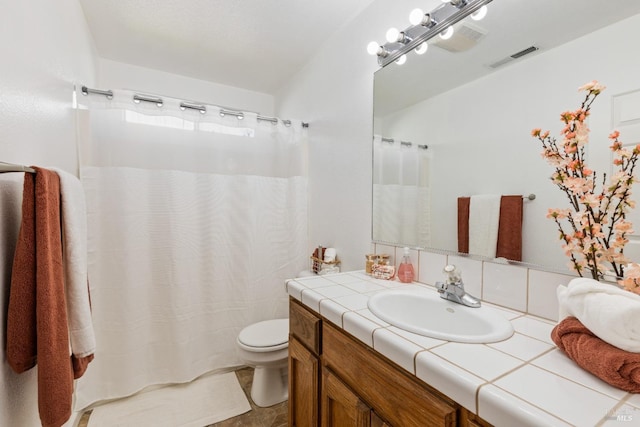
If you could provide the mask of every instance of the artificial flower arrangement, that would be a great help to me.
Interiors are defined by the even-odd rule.
[[[635,207],[635,203],[631,198],[631,187],[636,180],[633,173],[640,151],[640,143],[632,149],[624,148],[617,130],[608,135],[612,142],[613,164],[617,169],[608,180],[605,172],[601,177],[587,166],[585,147],[589,140],[589,129],[586,122],[592,104],[605,87],[593,80],[578,89],[587,94],[577,110],[561,113],[561,120],[565,125],[561,131],[563,141],[559,142],[546,131],[535,129],[530,133],[541,141],[543,148],[542,155],[555,170],[551,177],[552,182],[567,195],[570,207],[566,209],[551,208],[546,217],[553,219],[559,228],[563,248],[570,261],[569,266],[582,277],[586,274],[599,281],[610,275],[620,279],[618,283],[628,290],[640,295],[640,264],[630,264],[624,254],[624,246],[628,242],[627,235],[633,233],[632,225],[626,218],[627,211]]]

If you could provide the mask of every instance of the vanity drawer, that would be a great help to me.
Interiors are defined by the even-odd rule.
[[[321,355],[321,319],[314,313],[294,298],[290,298],[289,330],[290,334],[294,336],[310,350],[317,355]]]

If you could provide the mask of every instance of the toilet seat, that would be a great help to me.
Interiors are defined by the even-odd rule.
[[[239,346],[247,350],[257,352],[265,352],[276,351],[282,349],[287,348],[288,344],[289,323],[289,319],[276,319],[259,322],[245,327],[239,334],[237,339]]]

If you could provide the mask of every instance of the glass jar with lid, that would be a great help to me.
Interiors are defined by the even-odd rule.
[[[378,258],[378,254],[366,254],[365,257],[366,261],[365,268],[365,273],[371,275],[372,273],[372,268],[373,264],[377,263]]]
[[[390,255],[388,254],[378,254],[377,264],[382,265],[389,265],[390,259]]]

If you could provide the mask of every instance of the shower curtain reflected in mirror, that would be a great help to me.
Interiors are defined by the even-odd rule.
[[[414,143],[408,144],[374,135],[373,148],[373,205],[372,220],[373,228],[372,232],[373,240],[379,242],[403,242],[406,246],[417,247],[429,247],[431,240],[430,223],[429,154],[428,149],[419,147]]]
[[[214,106],[205,114],[179,107],[179,100],[165,99],[162,108],[150,103],[133,104],[131,91],[116,91],[113,100],[93,95],[80,99],[88,105],[78,109],[80,173],[87,199],[89,234],[89,274],[93,316],[98,346],[95,361],[76,387],[76,410],[98,401],[128,396],[150,385],[187,382],[205,373],[241,365],[234,346],[238,332],[245,326],[256,321],[287,316],[287,297],[283,282],[307,267],[307,185],[305,133],[299,121],[288,125],[259,121],[255,114],[245,113],[243,121],[231,116],[220,117]]]

